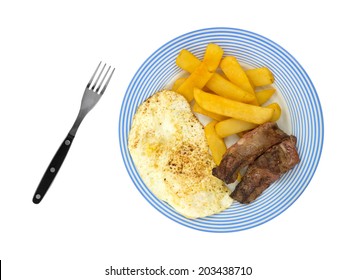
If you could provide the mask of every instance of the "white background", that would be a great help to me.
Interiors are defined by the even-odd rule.
[[[0,119],[1,127],[0,150],[0,255],[3,279],[119,279],[105,275],[105,269],[112,266],[185,268],[196,269],[200,266],[252,266],[253,275],[245,279],[356,279],[354,267],[355,253],[355,140],[355,36],[354,27],[356,22],[350,1],[272,1],[140,1],[0,1]],[[184,227],[170,220],[151,207],[133,185],[122,162],[118,138],[118,121],[121,102],[131,78],[144,60],[164,43],[184,33],[198,29],[218,26],[242,28],[265,36],[287,49],[301,64],[310,76],[319,95],[324,114],[325,129],[324,148],[319,166],[311,183],[299,199],[286,211],[268,223],[246,231],[226,234],[205,233]],[[75,119],[85,85],[100,59],[118,68],[104,96],[82,124],[66,160],[45,199],[38,205],[32,204],[32,196],[49,162]],[[195,279],[191,277],[161,277],[161,279]],[[217,275],[208,279],[234,279]],[[148,277],[121,277],[120,279],[143,279]]]

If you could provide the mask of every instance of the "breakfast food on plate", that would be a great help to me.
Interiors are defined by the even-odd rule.
[[[236,85],[249,92],[254,93],[254,90],[249,79],[248,78],[244,70],[239,63],[237,59],[233,56],[226,56],[226,57],[222,59],[220,66],[223,72],[227,77],[230,80]]]
[[[249,165],[258,157],[264,153],[267,149],[289,137],[286,133],[279,129],[276,123],[268,122],[247,133],[233,145],[228,148],[219,166],[213,169],[213,175],[224,181],[227,184],[235,182],[237,176],[237,172]]]
[[[262,105],[263,104],[267,102],[272,96],[275,92],[276,91],[273,87],[272,89],[268,89],[257,91],[255,93],[257,100],[258,104]]]
[[[226,145],[223,139],[216,133],[215,126],[217,122],[217,121],[212,120],[214,121],[209,122],[204,128],[205,135],[215,163],[219,165],[226,151]]]
[[[272,108],[273,110],[273,114],[271,119],[270,120],[271,122],[275,122],[280,118],[281,114],[281,108],[278,103],[272,103],[264,107],[267,108]]]
[[[259,67],[261,68],[247,69],[245,72],[250,82],[253,87],[260,86],[264,86],[272,84],[274,82],[274,78],[272,72],[266,67]],[[178,55],[176,59],[176,64],[183,70],[187,71],[188,73],[192,73],[201,62],[199,59],[186,49],[183,49]]]
[[[202,61],[187,50],[180,50],[175,63],[187,74],[177,78],[173,83],[172,90],[163,90],[154,94],[140,105],[134,117],[128,140],[129,151],[141,178],[154,195],[171,205],[176,211],[189,218],[205,217],[222,211],[230,206],[234,199],[245,204],[254,200],[275,181],[299,162],[298,154],[295,146],[296,138],[283,132],[276,123],[282,113],[279,103],[269,101],[276,90],[270,86],[274,81],[273,74],[267,67],[245,70],[234,56],[224,56],[224,50],[219,46],[210,42],[207,46]],[[225,141],[226,137],[237,134],[241,139],[227,149]],[[192,112],[204,115],[211,119],[204,126]],[[239,182],[232,193],[227,184]]]
[[[233,100],[248,103],[254,103],[254,102],[256,98],[254,94],[250,92],[244,90],[225,78],[221,75],[217,73],[214,73],[211,78],[206,84],[207,89],[208,89],[220,96]]]
[[[214,119],[206,127],[209,147],[217,165],[212,171],[213,175],[228,184],[234,183],[241,174],[240,170],[248,168],[246,174],[242,176],[242,180],[237,186],[231,196],[242,203],[249,203],[255,199],[273,182],[299,162],[299,157],[295,147],[296,137],[285,134],[276,124],[283,111],[278,103],[269,101],[276,91],[271,85],[274,81],[274,77],[271,71],[266,66],[255,69],[244,69],[235,56],[223,56],[219,65],[211,75],[208,80],[204,79],[204,84],[198,85],[193,88],[193,96],[188,97],[188,101],[194,100],[193,111]],[[187,50],[182,50],[176,58],[176,64],[183,70],[191,74],[188,79],[193,76],[197,80],[196,73],[205,63],[205,56],[202,62]],[[222,142],[225,138],[236,134],[241,138],[226,150]],[[282,165],[287,162],[288,156],[291,161],[289,165]],[[181,78],[177,78],[175,84],[179,84]],[[294,149],[285,149],[293,145]],[[264,164],[271,169],[266,170]],[[266,163],[270,161],[271,167]]]
[[[195,102],[192,108],[193,112],[209,117],[214,120],[221,121],[226,120],[228,117],[223,116],[207,111],[202,108]]]
[[[296,142],[296,137],[290,136],[278,144],[273,146],[270,148],[253,162],[248,168],[240,183],[237,186],[231,195],[231,197],[242,203],[247,204],[253,201],[266,189],[274,182],[279,179],[282,175],[294,167],[300,160],[295,146]]]
[[[193,98],[193,92],[194,88],[203,88],[206,84],[212,77],[218,66],[223,55],[223,51],[218,45],[214,44],[208,44],[203,60],[194,70],[188,78],[183,81],[176,91],[181,94],[190,102]]]
[[[253,85],[254,86],[264,86],[272,84],[274,81],[274,77],[271,71],[266,67],[262,67],[260,68],[254,69],[250,69],[246,70],[246,74]]]
[[[193,114],[189,104],[183,96],[175,92],[164,90],[153,95],[140,105],[134,117],[128,140],[129,151],[141,178],[154,195],[170,204],[176,211],[189,218],[203,217],[217,213],[229,207],[233,200],[229,197],[230,191],[223,182],[211,174],[211,170],[216,166],[210,153],[202,124],[198,120]]]
[[[228,136],[232,135],[246,131],[248,131],[252,129],[257,127],[259,125],[248,122],[231,118],[229,118],[225,120],[222,120],[216,124],[215,129],[216,129],[216,133],[222,138],[228,137]]]
[[[189,102],[193,101],[193,111],[207,116],[218,121],[223,121],[229,117],[246,123],[236,128],[232,126],[229,132],[238,131],[237,133],[242,133],[241,129],[246,128],[244,131],[249,130],[261,124],[271,121],[276,122],[281,115],[281,107],[277,104],[268,104],[269,99],[274,95],[275,89],[270,85],[275,81],[272,72],[266,67],[245,70],[240,64],[236,57],[228,56],[223,57],[223,51],[215,52],[214,56],[209,49],[221,50],[216,44],[209,43],[202,61],[195,57],[192,53],[185,49],[181,50],[176,59],[176,65],[186,72],[190,76],[177,78],[173,84],[172,90],[176,91],[186,97]],[[212,61],[209,56],[214,58],[215,63],[212,68],[205,65]],[[220,58],[220,64],[216,63]],[[205,69],[202,74],[202,69]]]
[[[194,88],[194,97],[199,106],[208,111],[217,114],[257,124],[262,124],[269,121],[273,117],[274,109],[266,107],[262,107],[244,103],[232,100],[213,94],[207,93],[197,88]]]

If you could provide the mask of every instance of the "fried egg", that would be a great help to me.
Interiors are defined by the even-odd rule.
[[[156,93],[139,106],[134,117],[128,140],[129,151],[142,180],[155,196],[171,205],[176,211],[188,218],[196,218],[208,216],[222,211],[231,205],[230,191],[222,181],[212,175],[212,170],[215,165],[209,150],[202,125],[192,112],[189,104],[183,96],[172,91],[165,90]]]

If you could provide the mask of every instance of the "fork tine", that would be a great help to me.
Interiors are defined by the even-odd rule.
[[[100,83],[95,91],[97,94],[99,92],[102,85],[102,84],[111,68],[111,66],[109,66],[109,67],[105,74]]]
[[[102,95],[103,95],[108,85],[113,74],[115,70],[115,68],[113,68],[113,69],[104,86],[99,94]],[[105,74],[106,77],[106,75],[109,71]]]
[[[95,71],[88,84],[87,86],[88,90],[90,86],[99,68],[102,62],[100,60],[100,62]]]
[[[105,63],[96,80],[91,89],[92,90],[94,90],[98,81],[100,78],[100,77],[102,74],[106,66],[106,63]]]

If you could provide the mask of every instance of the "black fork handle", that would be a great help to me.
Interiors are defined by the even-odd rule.
[[[43,198],[51,185],[65,159],[68,152],[74,139],[74,135],[68,134],[60,146],[49,165],[44,174],[39,184],[33,197],[33,203],[37,204],[40,203]]]

